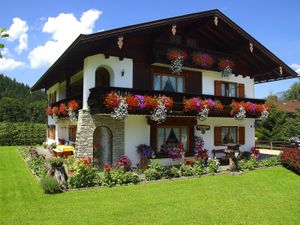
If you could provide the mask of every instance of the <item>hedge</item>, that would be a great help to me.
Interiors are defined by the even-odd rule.
[[[283,166],[291,170],[300,175],[300,149],[290,148],[284,148],[281,154],[281,162]]]
[[[45,124],[35,123],[21,123],[1,122],[0,125],[0,146],[5,145],[5,146],[18,145],[32,145],[41,144],[45,141],[46,137],[46,126]]]

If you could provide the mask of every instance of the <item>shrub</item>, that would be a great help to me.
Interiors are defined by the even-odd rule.
[[[217,173],[219,168],[220,163],[218,163],[220,162],[216,159],[209,158],[207,162],[208,168],[207,166],[207,170],[208,172],[214,174],[212,173]]]
[[[284,148],[282,152],[280,158],[281,158],[281,162],[283,166],[293,171],[298,174],[300,174],[300,150],[298,149],[288,148]]]
[[[45,193],[49,194],[60,193],[61,191],[61,190],[60,186],[58,182],[54,177],[50,176],[45,176],[41,178],[40,183],[40,184],[43,189]]]
[[[76,160],[75,164],[74,171],[73,175],[70,177],[68,181],[71,188],[75,188],[88,187],[94,186],[96,184],[95,182],[97,174],[96,173],[96,169],[91,166],[91,159],[89,158],[84,158]]]
[[[180,170],[176,167],[173,166],[171,167],[167,170],[166,169],[165,175],[166,177],[171,178],[180,177],[181,175]]]
[[[120,156],[118,160],[117,159],[115,167],[117,167],[123,170],[124,171],[129,171],[131,167],[132,163],[130,159],[127,156],[123,155],[121,156]]]
[[[162,173],[158,171],[157,170],[152,168],[148,168],[145,172],[145,176],[146,180],[150,181],[154,180],[158,180],[162,178]]]
[[[157,160],[151,159],[150,161],[149,168],[157,170],[159,173],[163,174],[165,170],[165,167]]]
[[[111,175],[112,181],[116,184],[124,184],[133,183],[135,184],[139,182],[139,176],[136,174],[131,173],[133,172],[126,172],[118,168],[116,168],[112,171]]]
[[[42,177],[46,175],[47,171],[45,167],[45,164],[46,160],[43,156],[38,154],[33,154],[35,155],[30,156],[28,161],[27,162],[32,171],[39,177]]]
[[[251,157],[258,159],[260,154],[260,152],[258,148],[254,146],[254,147],[251,148]]]
[[[241,152],[238,158],[240,160],[249,160],[251,157],[251,152],[247,151],[241,151]]]
[[[196,176],[201,176],[204,172],[204,165],[202,161],[200,160],[201,161],[196,161],[193,165],[193,175]]]
[[[242,160],[238,161],[238,164],[239,168],[244,170],[246,169],[253,170],[258,166],[258,162],[257,162],[256,158],[252,157],[248,160]]]
[[[52,168],[60,167],[63,166],[64,160],[60,158],[56,158],[54,157],[50,159],[48,160],[50,161],[48,161]]]
[[[15,123],[7,122],[1,122],[0,125],[0,145],[25,145],[30,146],[28,145],[42,144],[45,139],[45,132],[46,126],[45,124],[33,123],[27,123],[19,122]]]
[[[182,176],[193,176],[193,170],[192,166],[184,164],[181,164],[180,168],[180,172]]]
[[[280,157],[276,156],[272,156],[274,157],[270,157],[263,160],[260,160],[258,163],[259,166],[263,166],[266,167],[280,165]]]

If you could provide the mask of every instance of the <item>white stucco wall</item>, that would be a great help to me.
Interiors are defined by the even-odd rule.
[[[95,73],[98,67],[102,67],[106,68],[110,74],[110,86],[114,87],[133,88],[133,60],[128,58],[121,60],[117,57],[112,56],[106,59],[103,54],[92,55],[84,59],[83,82],[83,108],[85,109],[89,108],[87,102],[91,88],[95,87]],[[122,71],[124,71],[124,76],[122,76]]]
[[[245,84],[245,97],[248,98],[254,98],[254,80],[249,77],[243,77],[242,75],[234,76],[236,75],[231,75],[229,79],[225,78],[222,77],[221,72],[209,71],[205,70],[201,70],[202,72],[202,90],[203,94],[212,95],[214,95],[214,81],[216,80],[220,80],[230,82],[242,83]]]
[[[147,120],[145,116],[142,116],[132,115],[127,118],[126,117],[125,124],[125,155],[129,157],[132,161],[132,166],[136,167],[136,164],[140,162],[140,157],[136,150],[136,147],[141,144],[145,144],[150,145],[150,127],[147,123]]]
[[[206,131],[203,135],[201,131],[195,130],[195,135],[204,137],[204,148],[208,149],[210,157],[212,157],[211,151],[214,149],[222,149],[226,146],[214,146],[214,127],[219,126],[232,126],[245,127],[245,145],[240,146],[241,151],[250,151],[251,147],[255,146],[255,132],[254,123],[255,119],[247,118],[242,121],[238,121],[232,118],[210,117],[204,121],[198,122],[198,124],[206,125],[210,125],[210,130]],[[129,157],[132,161],[134,166],[139,163],[140,157],[136,151],[136,147],[140,144],[150,144],[150,127],[147,123],[145,116],[129,116],[125,121],[125,155]],[[159,159],[160,162],[165,165],[175,165],[179,163],[178,161],[174,161],[171,159]]]

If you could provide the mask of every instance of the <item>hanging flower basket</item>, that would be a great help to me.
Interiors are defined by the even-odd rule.
[[[112,93],[107,94],[104,100],[104,104],[108,109],[112,109],[114,110],[111,115],[114,119],[121,120],[126,118],[128,114],[128,111],[132,112],[142,110],[148,110],[152,111],[151,119],[159,123],[163,122],[166,118],[167,114],[173,106],[173,99],[169,97],[165,96],[151,96],[133,95],[129,94],[124,96],[118,94],[114,92],[110,92]]]
[[[246,113],[247,113],[251,115],[255,115],[260,114],[260,119],[262,120],[266,120],[268,117],[270,109],[270,106],[266,104],[256,104],[249,102],[240,102],[232,101],[231,105],[231,110],[230,114],[235,116],[234,117],[238,120],[244,120],[242,119],[246,118]]]
[[[186,51],[177,49],[170,49],[167,53],[167,57],[171,62],[170,67],[170,71],[171,69],[172,73],[180,74],[182,72],[183,62],[187,58],[187,54]]]
[[[232,75],[232,70],[235,65],[234,66],[234,62],[226,58],[223,58],[219,60],[218,66],[222,71],[222,76],[226,78],[229,78],[230,75]]]
[[[192,54],[192,60],[194,64],[201,67],[208,68],[212,66],[214,62],[214,60],[212,56],[206,53],[205,53],[196,52]]]

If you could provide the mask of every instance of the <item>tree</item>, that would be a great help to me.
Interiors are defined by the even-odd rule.
[[[285,136],[289,138],[297,136],[300,137],[300,110],[296,111],[298,112],[292,114],[292,115],[288,117],[286,123],[284,124],[284,128],[283,128]]]
[[[5,28],[0,28],[0,38],[6,38],[10,36],[6,33],[4,32],[6,31]],[[5,47],[3,43],[0,43],[0,49],[3,49]],[[2,58],[2,55],[0,51],[0,58]]]
[[[300,100],[300,79],[299,81],[294,83],[289,89],[286,93],[285,96],[285,100],[289,101],[290,100]]]

